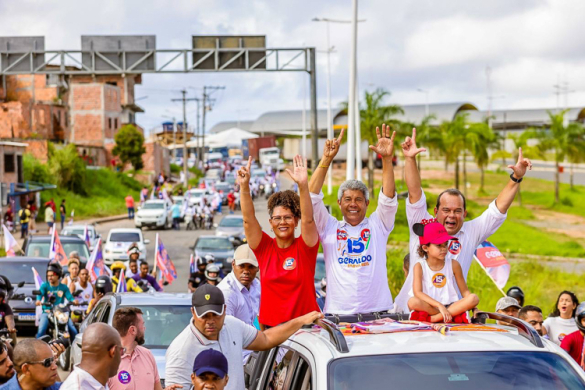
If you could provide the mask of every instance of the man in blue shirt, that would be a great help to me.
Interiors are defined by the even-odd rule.
[[[148,274],[149,268],[149,267],[148,263],[144,262],[142,262],[140,266],[140,272],[136,274],[132,277],[137,283],[141,281],[141,280],[148,283],[151,286],[157,291],[162,292],[163,288],[158,284],[156,280],[152,275]]]
[[[180,230],[181,208],[177,203],[174,203],[171,209],[173,221],[173,228],[176,230]]]
[[[0,390],[58,390],[61,386],[58,375],[56,358],[50,346],[43,341],[34,339],[24,339],[19,342],[14,350],[14,367],[17,373],[4,384],[0,386]]]
[[[36,338],[39,338],[45,335],[49,326],[49,322],[48,313],[54,305],[55,306],[64,303],[66,298],[66,300],[78,306],[78,301],[73,297],[68,287],[60,282],[62,275],[62,269],[60,265],[56,263],[50,263],[47,268],[47,281],[42,284],[40,288],[41,295],[37,296],[36,306],[42,305],[43,311],[40,318],[38,330]],[[68,326],[69,334],[72,340],[76,336],[77,331],[70,317],[67,326]],[[53,300],[52,305],[49,302]]]

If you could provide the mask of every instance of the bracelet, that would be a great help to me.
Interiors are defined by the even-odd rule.
[[[521,183],[523,179],[523,178],[518,179],[513,176],[513,173],[510,174],[510,178],[513,182],[517,183]]]
[[[328,169],[330,165],[324,166],[326,165],[319,164],[318,167],[327,169],[327,167]]]

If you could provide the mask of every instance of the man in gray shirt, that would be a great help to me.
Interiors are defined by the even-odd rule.
[[[228,360],[228,370],[229,381],[226,390],[240,390],[245,388],[242,360],[242,353],[244,349],[260,351],[271,349],[285,341],[305,324],[310,324],[324,317],[320,312],[312,312],[275,327],[266,330],[262,332],[234,317],[226,315],[226,306],[222,291],[215,286],[207,284],[197,288],[192,297],[192,310],[193,320],[175,339],[168,348],[166,355],[166,385],[179,384],[188,389],[191,385],[191,377],[194,361],[197,355],[206,349],[212,349],[222,352]]]

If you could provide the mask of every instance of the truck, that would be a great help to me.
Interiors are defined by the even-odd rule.
[[[276,146],[276,140],[275,136],[267,136],[265,137],[260,137],[256,138],[246,139],[242,141],[242,150],[244,159],[247,160],[250,155],[253,159],[257,161],[259,160],[259,153],[260,149],[274,147]]]
[[[277,147],[271,147],[267,148],[263,148],[259,150],[259,157],[258,161],[263,168],[265,168],[269,166],[273,169],[279,171],[284,169],[284,162],[282,158],[280,158],[280,149]]]

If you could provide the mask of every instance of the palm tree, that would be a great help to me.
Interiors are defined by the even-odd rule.
[[[466,140],[467,146],[475,161],[480,170],[481,174],[479,193],[484,193],[485,175],[485,169],[489,162],[489,149],[495,149],[499,148],[500,142],[500,136],[492,130],[492,129],[486,122],[481,122],[479,123],[474,123],[469,125],[468,131],[466,134]]]
[[[538,146],[531,146],[528,144],[528,140],[537,138],[537,133],[533,130],[528,130],[519,134],[517,133],[512,133],[508,134],[508,139],[512,140],[514,144],[514,152],[512,156],[514,162],[518,160],[518,152],[519,148],[522,148],[523,156],[527,158],[538,158],[545,159],[544,154]],[[518,190],[518,201],[520,206],[522,206],[521,183]]]
[[[412,126],[408,126],[411,127],[407,130],[411,131],[412,127],[415,127],[417,131],[417,140],[419,144],[424,146],[427,150],[432,151],[436,150],[436,146],[440,141],[440,134],[435,127],[430,127],[430,122],[437,117],[433,114],[425,116],[419,124]],[[417,160],[419,172],[421,172],[421,154],[417,154]]]
[[[372,92],[365,91],[363,104],[360,104],[360,115],[361,139],[366,141],[371,145],[376,145],[378,141],[376,134],[376,127],[380,127],[383,122],[390,126],[399,133],[400,131],[400,122],[392,117],[403,112],[402,108],[398,105],[383,105],[385,98],[390,96],[390,92],[382,88],[378,88]],[[374,155],[372,151],[368,151],[368,186],[370,189],[370,193],[374,194],[374,182],[373,178],[374,162]],[[348,107],[347,102],[343,102],[342,106],[345,110]],[[400,138],[396,136],[395,141],[397,144]]]
[[[568,144],[567,153],[567,158],[570,163],[570,189],[574,191],[574,164],[580,163],[585,161],[585,128],[582,126],[573,126],[568,136],[570,140]]]
[[[536,130],[535,133],[540,142],[539,148],[543,155],[549,151],[554,154],[555,166],[555,203],[560,203],[560,175],[559,168],[560,164],[564,162],[566,157],[572,156],[577,157],[574,153],[578,154],[575,150],[580,150],[580,146],[574,146],[575,143],[579,144],[583,138],[583,126],[579,123],[570,123],[566,126],[564,118],[569,109],[556,113],[548,112],[551,123],[549,129],[544,129]]]
[[[467,114],[457,116],[451,121],[445,121],[439,126],[440,139],[436,144],[437,148],[441,151],[445,158],[445,167],[446,169],[449,163],[455,163],[455,188],[459,189],[459,171],[460,173],[459,158],[461,153],[465,147],[465,136],[467,128]]]

